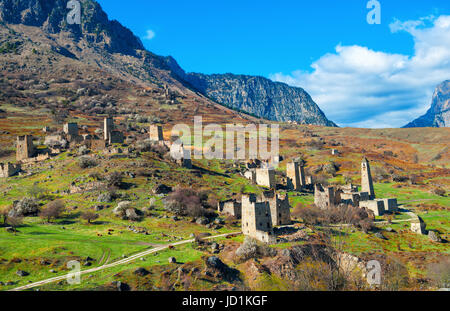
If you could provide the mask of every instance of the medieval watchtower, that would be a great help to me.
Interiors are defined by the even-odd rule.
[[[104,121],[104,139],[105,141],[109,141],[111,136],[111,133],[114,129],[114,120],[111,118],[105,118]]]
[[[287,176],[290,180],[292,182],[292,186],[294,190],[301,190],[301,187],[306,185],[304,166],[297,162],[292,162],[287,164]]]
[[[375,197],[375,194],[373,185],[373,181],[372,179],[370,166],[369,162],[367,158],[364,158],[361,165],[361,183],[362,187],[361,191],[363,192],[367,192],[369,195],[369,197],[372,201]]]
[[[242,200],[242,228],[243,234],[251,237],[263,242],[268,243],[272,243],[276,241],[273,230],[270,206],[268,202],[257,202],[257,196],[252,194],[253,195],[243,195]]]
[[[16,159],[17,161],[21,161],[32,157],[35,155],[35,148],[33,142],[33,136],[29,135],[25,135],[27,136],[18,136],[17,138],[16,153]]]

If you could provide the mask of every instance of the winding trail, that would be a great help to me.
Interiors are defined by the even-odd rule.
[[[160,251],[167,249],[171,246],[176,246],[190,243],[194,242],[194,239],[190,239],[169,244],[158,246],[149,250],[144,251],[131,256],[109,264],[105,264],[101,266],[86,270],[80,271],[80,275],[88,274],[96,272],[121,265],[129,263],[135,260]],[[65,280],[67,279],[68,274],[63,275],[55,277],[22,286],[16,288],[9,291],[21,291],[29,289],[47,284]],[[209,240],[217,238],[236,235],[241,234],[241,232],[235,232],[233,233],[229,233],[207,237],[203,240]]]

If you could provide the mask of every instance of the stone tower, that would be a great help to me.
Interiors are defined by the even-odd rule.
[[[367,192],[368,193],[371,200],[375,199],[375,195],[371,173],[370,166],[369,162],[367,158],[364,158],[361,165],[361,183],[362,187],[361,191],[363,192]]]
[[[153,141],[159,142],[164,140],[163,134],[163,130],[162,126],[156,125],[151,125],[150,128],[150,140]]]
[[[16,160],[19,161],[27,159],[33,157],[35,154],[35,148],[33,142],[33,136],[29,135],[25,135],[27,136],[18,136],[17,138],[16,153]]]
[[[287,177],[290,178],[291,183],[292,181],[292,186],[294,190],[301,190],[301,187],[306,185],[306,181],[304,167],[303,165],[297,162],[292,162],[287,164]]]
[[[76,123],[68,123],[64,124],[63,130],[65,134],[73,136],[78,136],[79,133],[78,128],[78,124]]]
[[[277,242],[273,231],[272,222],[271,211],[270,207],[269,202],[257,202],[256,195],[243,195],[242,200],[242,228],[243,234],[263,242],[268,243],[272,243]]]
[[[262,198],[261,202],[268,202],[270,207],[271,212],[272,226],[276,226],[291,225],[291,215],[290,211],[291,207],[289,203],[289,199],[288,194],[282,195],[277,194],[273,189],[269,191],[263,192]]]
[[[105,118],[104,121],[104,139],[105,141],[109,141],[110,139],[111,133],[114,129],[114,120],[111,118]]]

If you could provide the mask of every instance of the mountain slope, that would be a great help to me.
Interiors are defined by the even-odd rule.
[[[294,88],[282,83],[276,83],[261,77],[230,75],[218,75],[186,74],[173,58],[159,56],[145,50],[141,40],[128,29],[116,21],[111,21],[98,3],[92,0],[80,0],[82,6],[81,25],[67,25],[66,16],[69,11],[66,7],[68,0],[0,0],[0,27],[6,27],[8,34],[0,38],[0,47],[4,45],[17,44],[16,50],[21,56],[13,64],[11,58],[2,61],[5,65],[10,64],[9,71],[17,71],[17,67],[24,67],[43,76],[48,75],[59,76],[64,75],[63,64],[71,60],[74,67],[88,66],[92,70],[105,71],[128,82],[144,87],[151,85],[161,87],[165,85],[182,93],[199,92],[196,97],[203,95],[224,106],[239,111],[246,112],[258,117],[274,121],[297,121],[301,123],[328,126],[336,126],[333,122],[329,121],[307,93],[302,88]],[[56,54],[63,57],[43,62],[42,55],[52,57]],[[211,102],[206,97],[201,100]],[[38,55],[30,51],[39,51]]]
[[[208,75],[197,73],[184,73],[180,67],[175,65],[173,59],[170,63],[172,70],[180,77],[202,93],[216,101],[233,109],[246,112],[268,120],[284,122],[291,121],[296,121],[302,124],[309,124],[334,127],[337,125],[328,120],[325,115],[307,92],[300,88],[295,87],[291,87],[286,84],[272,81],[263,77],[242,75],[226,74],[218,74]]]
[[[413,121],[405,126],[405,128],[418,127],[450,127],[450,80],[447,80],[442,83],[438,85],[433,96],[431,107],[426,114]]]

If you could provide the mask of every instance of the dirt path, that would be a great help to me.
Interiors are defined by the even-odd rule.
[[[190,243],[194,242],[194,239],[190,239],[170,244],[162,245],[149,250],[138,253],[129,257],[109,264],[105,264],[101,266],[94,268],[86,270],[81,271],[80,275],[88,274],[96,272],[121,265],[129,263],[135,260],[146,256],[166,249],[172,246],[176,246]],[[20,291],[29,289],[47,284],[56,282],[66,280],[68,275],[67,274],[60,276],[40,281],[12,289],[11,291]],[[236,232],[234,233],[230,233],[218,235],[207,237],[204,239],[208,240],[221,237],[225,237],[231,235],[241,234],[241,232]]]

